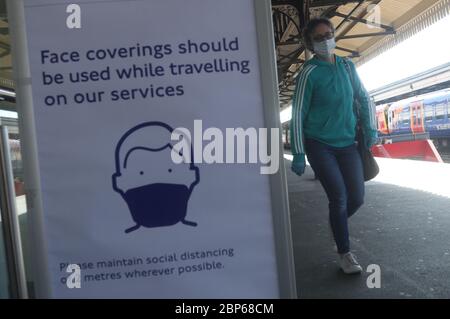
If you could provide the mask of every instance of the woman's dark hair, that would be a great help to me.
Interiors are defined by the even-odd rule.
[[[324,24],[331,28],[334,33],[335,29],[332,23],[329,19],[325,18],[314,18],[310,20],[306,26],[303,31],[303,37],[304,43],[307,49],[308,49],[313,52],[313,41],[311,37],[316,27],[321,24]]]

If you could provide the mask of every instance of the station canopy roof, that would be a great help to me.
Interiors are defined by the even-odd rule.
[[[360,65],[386,51],[444,17],[450,13],[450,0],[367,0],[363,1],[321,0],[272,0],[275,40],[277,53],[280,103],[282,109],[290,105],[295,84],[295,79],[298,72],[305,59],[305,52],[301,35],[301,31],[306,24],[308,17],[326,17],[330,19],[336,28],[337,47],[336,54],[352,58],[356,65]]]

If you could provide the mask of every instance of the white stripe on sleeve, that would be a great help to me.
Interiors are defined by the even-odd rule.
[[[298,107],[296,109],[294,121],[293,120],[294,126],[294,140],[296,148],[300,153],[304,153],[303,137],[302,116],[302,111],[303,107],[304,97],[306,86],[309,74],[316,68],[315,64],[306,66],[301,75],[299,88],[299,94],[297,98],[298,103]]]

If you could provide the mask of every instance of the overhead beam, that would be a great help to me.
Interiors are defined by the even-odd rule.
[[[359,0],[356,5],[349,13],[344,16],[344,18],[335,29],[335,30],[339,30],[347,20],[350,16],[351,17],[354,12],[361,6],[364,1],[365,0]]]
[[[310,8],[323,7],[334,6],[338,6],[345,5],[349,3],[355,3],[360,1],[362,0],[308,0],[308,7]],[[297,8],[298,12],[302,13],[303,11],[303,7],[305,4],[305,0],[272,0],[272,4],[273,6],[284,5],[290,5],[296,8]]]
[[[360,2],[357,0],[315,0],[316,1],[312,0],[314,1],[310,1],[309,7],[312,8],[317,7],[332,6],[336,6],[345,5],[349,3],[351,3]]]
[[[337,40],[349,39],[366,37],[382,36],[394,34],[396,33],[395,30],[393,31],[380,32],[374,33],[359,34],[340,36],[335,39]]]
[[[336,46],[336,49],[346,52],[350,53],[354,56],[358,56],[361,54],[357,51],[356,51],[342,47],[338,46]]]

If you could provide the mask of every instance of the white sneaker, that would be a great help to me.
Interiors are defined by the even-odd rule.
[[[341,268],[345,274],[355,274],[360,273],[362,272],[362,268],[357,261],[354,255],[350,252],[347,252],[349,253],[339,255],[339,263]]]

